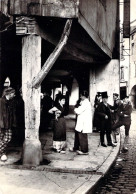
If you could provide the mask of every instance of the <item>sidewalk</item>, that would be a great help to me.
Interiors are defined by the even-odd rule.
[[[43,156],[46,161],[50,161],[50,164],[45,164],[35,167],[31,167],[13,164],[20,159],[21,153],[21,148],[17,147],[10,147],[9,149],[8,160],[4,163],[0,161],[0,194],[28,194],[29,192],[35,194],[57,193],[70,194],[83,194],[88,192],[93,194],[93,188],[96,184],[104,175],[108,170],[113,163],[119,151],[120,145],[120,136],[117,136],[118,142],[117,147],[108,147],[106,148],[99,145],[99,133],[93,133],[88,136],[89,148],[89,155],[78,155],[74,153],[69,152],[69,147],[73,147],[74,139],[74,119],[71,119],[71,117],[67,117],[67,149],[65,154],[55,153],[50,149],[52,144],[52,132],[47,132],[41,135],[40,138],[42,144]]]

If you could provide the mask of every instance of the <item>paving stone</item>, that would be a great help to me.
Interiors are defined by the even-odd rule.
[[[104,181],[103,185],[105,185],[103,188],[103,186],[97,189],[97,193],[101,194],[105,192],[105,194],[108,194],[109,190],[108,192],[109,187],[111,189],[110,194],[118,193],[123,194],[134,194],[136,191],[136,151],[135,153],[136,147],[136,132],[135,134],[136,124],[135,120],[136,118],[136,112],[133,112],[132,115],[132,122],[130,132],[130,134],[128,146],[129,149],[128,152],[124,153],[121,150],[118,157],[118,158],[122,158],[124,160],[120,161],[121,169],[117,174],[117,165],[114,165],[109,174],[108,173],[108,178]],[[121,128],[121,147],[122,147],[124,140],[124,130],[125,129]],[[102,191],[101,193],[101,189],[102,187]],[[113,185],[114,183],[114,187]]]

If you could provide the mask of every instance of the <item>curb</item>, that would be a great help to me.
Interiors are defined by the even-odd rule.
[[[101,173],[101,175],[99,174],[95,175],[97,174],[92,175],[90,179],[84,183],[81,187],[77,188],[79,189],[75,191],[77,192],[74,192],[74,194],[94,194],[97,188],[102,180],[108,173],[110,169],[114,163],[117,158],[118,154],[120,150],[121,143],[120,139],[121,141],[121,135],[119,135],[119,144],[118,142],[117,147],[113,148],[113,150],[109,156],[101,166],[96,172],[99,173]]]

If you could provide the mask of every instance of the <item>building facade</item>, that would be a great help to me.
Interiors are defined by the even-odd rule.
[[[54,97],[56,90],[60,90],[64,93],[68,91],[69,105],[73,106],[79,98],[79,94],[83,89],[88,90],[93,113],[94,98],[97,92],[108,91],[109,98],[109,102],[112,103],[112,95],[114,92],[119,93],[119,8],[119,4],[118,0],[70,0],[62,1],[58,0],[53,2],[44,0],[18,1],[20,0],[2,0],[0,3],[1,16],[0,17],[1,25],[0,42],[1,54],[0,67],[1,71],[0,86],[2,91],[3,82],[8,75],[13,86],[17,89],[22,87],[23,97],[25,104],[25,139],[23,151],[23,164],[33,164],[38,165],[42,159],[41,148],[41,144],[39,140],[40,108],[40,91],[48,88],[52,89]]]
[[[129,92],[131,97],[131,101],[132,103],[133,109],[136,109],[136,21],[135,19],[132,23],[131,21],[131,26],[130,41],[130,75]]]

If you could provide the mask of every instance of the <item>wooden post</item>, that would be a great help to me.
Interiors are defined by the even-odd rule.
[[[42,160],[42,156],[41,143],[39,140],[39,135],[40,115],[40,86],[38,89],[32,88],[32,83],[33,77],[35,77],[40,70],[41,68],[41,37],[38,36],[33,34],[34,35],[28,35],[23,37],[22,42],[22,87],[23,99],[25,103],[25,139],[23,147],[23,164],[34,165],[39,165]]]
[[[33,80],[33,83],[32,84],[34,88],[38,88],[41,84],[44,79],[55,62],[59,56],[67,42],[70,32],[72,23],[72,20],[68,19],[66,22],[62,35],[58,44],[55,48],[53,52],[50,55],[46,61],[40,72],[38,74]]]

